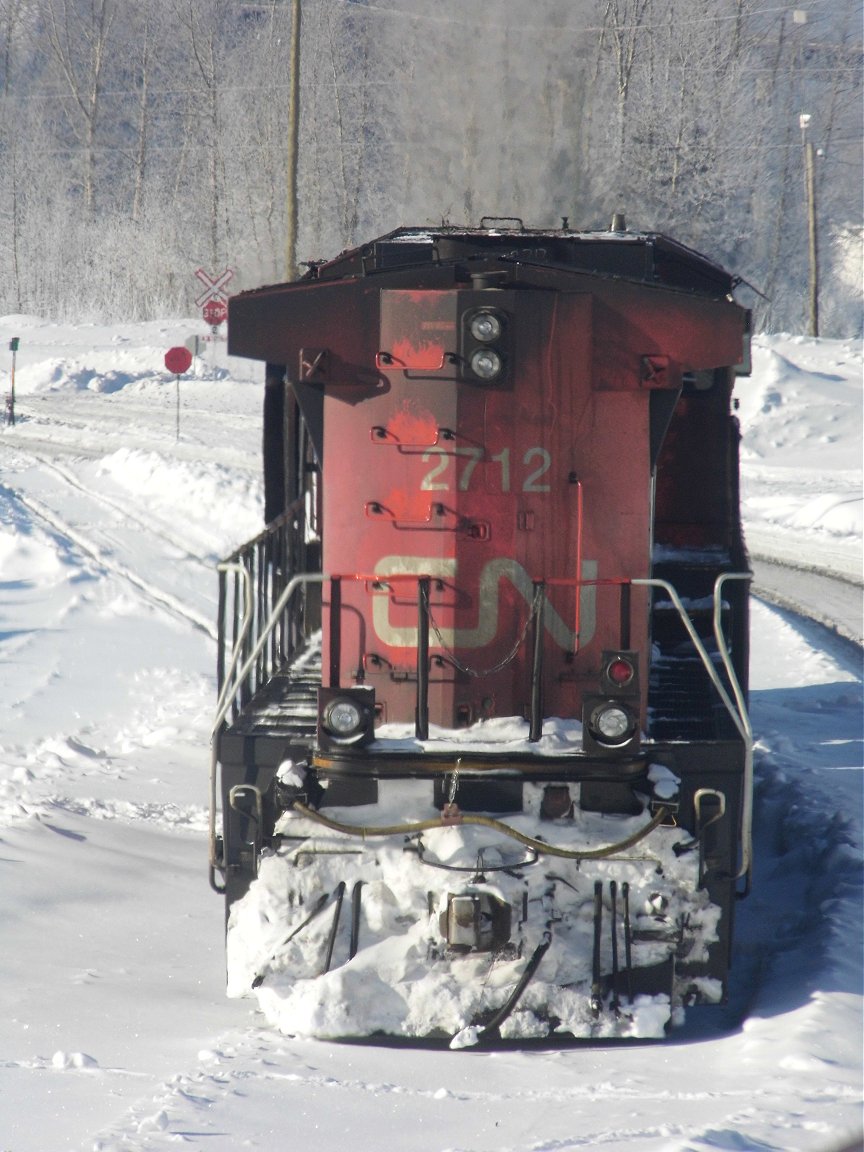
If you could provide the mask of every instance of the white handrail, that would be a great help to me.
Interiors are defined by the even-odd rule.
[[[234,646],[222,689],[217,700],[217,709],[211,730],[210,797],[209,824],[209,855],[211,871],[217,869],[216,852],[216,829],[218,750],[216,736],[231,706],[233,698],[279,621],[287,605],[297,588],[307,583],[322,583],[330,578],[326,573],[306,573],[294,576],[289,580],[272,609],[262,630],[248,657],[238,670],[237,665],[252,621],[253,610],[250,575],[244,566],[235,562],[224,562],[217,565],[218,571],[242,573],[244,588],[244,614],[237,640]]]
[[[238,562],[225,561],[217,564],[217,571],[224,573],[232,572],[242,580],[244,607],[241,627],[231,657],[217,702],[217,717],[211,728],[211,754],[209,778],[209,808],[208,825],[209,863],[212,877],[217,867],[216,848],[217,778],[218,752],[215,739],[216,733],[227,712],[230,700],[236,691],[236,680],[232,689],[232,679],[253,618],[252,588],[250,575],[245,566]]]
[[[745,728],[744,744],[745,752],[745,791],[742,815],[742,865],[737,875],[738,879],[749,873],[751,865],[752,845],[753,773],[753,732],[746,701],[738,679],[731,662],[731,658],[722,629],[721,617],[723,584],[728,580],[752,581],[752,573],[723,573],[716,579],[714,589],[714,634],[736,701],[740,717]]]
[[[716,579],[713,592],[714,613],[713,618],[715,640],[734,696],[734,701],[727,691],[675,588],[667,581],[660,579],[632,579],[632,585],[659,588],[666,592],[676,609],[705,668],[736,728],[744,744],[744,790],[741,825],[741,866],[736,875],[736,880],[750,873],[752,858],[753,758],[753,739],[752,728],[743,692],[734,669],[721,625],[722,602],[721,597],[722,587],[727,579],[752,580],[752,573],[725,573]]]
[[[715,639],[734,697],[730,697],[675,588],[668,581],[654,578],[632,579],[633,586],[660,588],[666,592],[677,611],[703,664],[744,744],[744,790],[741,827],[742,861],[736,879],[749,874],[752,860],[753,754],[752,728],[743,692],[734,669],[721,625],[722,585],[728,580],[752,580],[751,573],[724,573],[716,579],[713,594]],[[238,671],[240,655],[252,620],[251,582],[244,566],[228,562],[218,565],[219,571],[241,574],[244,586],[244,616],[217,703],[217,710],[211,731],[210,797],[209,826],[210,868],[216,870],[216,805],[218,753],[215,737],[230,708],[233,696],[260,653],[296,589],[306,583],[322,583],[331,578],[325,573],[311,573],[294,576],[284,588],[250,654]]]

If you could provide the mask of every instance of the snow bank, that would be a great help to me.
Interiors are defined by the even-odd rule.
[[[798,336],[758,337],[754,342],[753,377],[740,380],[735,390],[743,434],[741,475],[743,510],[751,553],[805,564],[812,555],[817,565],[862,582],[861,540],[864,527],[862,492],[861,424],[862,347],[858,341],[813,341]]]

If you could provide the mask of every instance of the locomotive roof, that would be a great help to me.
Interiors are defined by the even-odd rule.
[[[402,227],[353,249],[347,250],[332,260],[311,266],[303,280],[337,280],[424,265],[468,264],[491,261],[504,266],[538,266],[630,280],[714,296],[729,295],[740,281],[708,258],[661,233],[622,231],[579,231],[566,228],[552,230],[527,228],[520,223],[515,226],[471,228],[447,225],[436,227]]]

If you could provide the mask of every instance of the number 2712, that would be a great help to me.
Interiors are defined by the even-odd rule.
[[[451,491],[450,469],[451,461],[456,474],[456,490],[464,492],[470,489],[472,478],[478,463],[484,460],[485,452],[482,447],[456,447],[446,450],[438,448],[425,452],[421,458],[424,463],[435,462],[422,479],[420,487],[424,491]],[[516,482],[522,481],[518,490],[525,493],[541,493],[550,491],[550,484],[540,482],[551,467],[551,455],[544,447],[531,447],[523,454]],[[511,450],[505,447],[501,452],[489,457],[489,463],[499,465],[500,491],[511,492]]]

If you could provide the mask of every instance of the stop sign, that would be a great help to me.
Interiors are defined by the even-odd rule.
[[[206,303],[203,308],[203,317],[206,322],[212,326],[215,327],[223,323],[227,316],[227,304],[221,299],[217,298],[213,298]]]
[[[186,372],[189,368],[192,362],[192,354],[188,348],[181,346],[176,346],[169,349],[164,356],[164,363],[168,371],[178,376]]]

